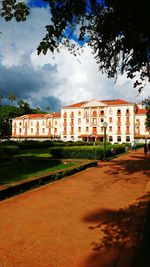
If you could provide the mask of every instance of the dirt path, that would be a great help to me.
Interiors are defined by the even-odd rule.
[[[110,162],[99,163],[97,167],[87,169],[81,172],[64,179],[1,202],[0,205],[0,267],[86,267],[129,267],[132,257],[137,238],[137,234],[143,213],[146,199],[145,191],[150,175],[150,158],[144,158],[143,151],[134,151]]]

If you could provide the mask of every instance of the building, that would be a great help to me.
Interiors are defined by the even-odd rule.
[[[93,100],[81,102],[66,106],[61,109],[61,114],[57,113],[49,114],[30,114],[15,118],[12,125],[12,138],[14,139],[18,138],[25,139],[40,139],[42,140],[47,139],[69,141],[79,141],[83,140],[89,142],[104,142],[104,122],[107,125],[106,134],[107,141],[114,143],[119,143],[130,142],[135,139],[138,142],[145,142],[145,139],[150,140],[150,134],[145,126],[146,118],[146,109],[139,105],[119,99],[111,100],[99,100],[93,99]]]
[[[47,140],[45,139],[55,140],[60,139],[61,115],[60,113],[54,113],[50,114],[29,114],[17,117],[16,118],[12,120],[12,138],[15,140],[38,140]]]

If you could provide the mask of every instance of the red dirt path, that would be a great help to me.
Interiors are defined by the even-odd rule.
[[[150,158],[144,158],[143,150],[131,152],[116,159],[110,162],[100,162],[97,167],[90,168],[59,181],[25,193],[1,202],[0,205],[0,267],[101,267],[129,267],[133,256],[140,224],[143,216],[146,199],[146,194],[145,190],[150,176],[149,166]]]

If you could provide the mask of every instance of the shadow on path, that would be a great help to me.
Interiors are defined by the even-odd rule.
[[[128,175],[128,176],[134,174],[138,173],[140,175],[139,173],[141,172],[148,177],[150,177],[150,156],[149,158],[145,158],[141,156],[137,155],[138,156],[134,155],[133,156],[129,156],[131,157],[127,159],[120,159],[114,160],[109,163],[106,165],[104,166],[111,166],[111,169],[107,170],[106,171],[107,174],[114,175],[114,176],[119,174]]]
[[[85,267],[123,267],[123,266],[127,267],[131,266],[128,261],[128,257],[132,254],[132,258],[135,252],[135,248],[140,234],[142,221],[147,205],[148,200],[150,199],[149,194],[143,198],[138,200],[135,204],[128,207],[124,209],[115,210],[103,209],[97,210],[87,215],[83,218],[84,222],[92,224],[88,227],[89,231],[96,231],[97,235],[97,240],[93,240],[91,245],[92,253],[83,265]],[[125,257],[125,255],[129,255],[123,261],[123,263],[121,259]],[[141,266],[142,267],[146,266]]]

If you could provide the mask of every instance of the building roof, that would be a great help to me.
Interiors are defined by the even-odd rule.
[[[100,102],[106,103],[108,105],[129,105],[130,103],[130,105],[134,103],[129,102],[119,99],[115,99],[113,100],[103,100]]]
[[[119,99],[116,99],[112,100],[98,100],[96,101],[101,102],[107,105],[129,105],[134,104],[130,102],[129,102]],[[80,107],[85,104],[89,102],[92,102],[90,101],[82,101],[84,102],[80,102],[63,107],[66,108],[73,108]]]
[[[38,118],[36,119],[40,118],[38,119],[50,117],[56,118],[60,118],[61,116],[61,114],[59,113],[57,113],[53,112],[55,113],[41,114],[27,114],[20,116],[19,116],[13,119],[25,119],[23,118],[35,119]]]
[[[90,101],[83,101],[81,102],[80,102],[63,107],[65,108],[76,107],[80,107],[86,103]]]
[[[145,109],[141,109],[137,108],[136,113],[138,115],[146,115],[147,114],[147,110]]]

